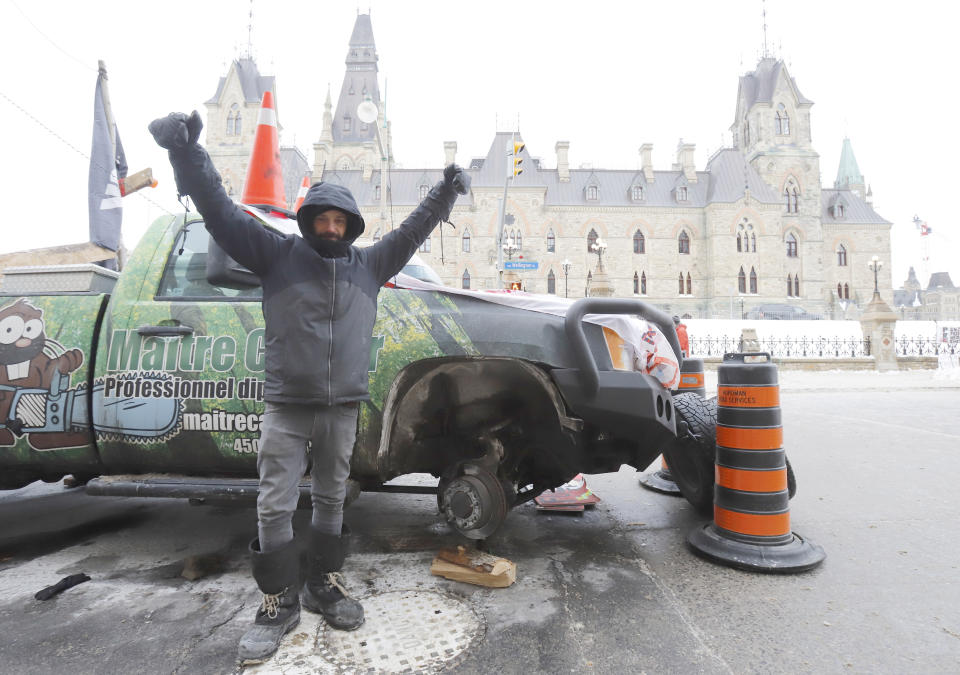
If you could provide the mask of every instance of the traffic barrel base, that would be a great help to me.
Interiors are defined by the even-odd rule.
[[[708,523],[690,533],[687,539],[687,544],[694,553],[712,562],[739,569],[769,573],[795,573],[809,570],[819,565],[825,558],[825,553],[822,547],[795,533],[790,533],[788,540],[772,545],[768,543],[750,543],[732,537],[730,533],[718,527],[713,523]]]
[[[674,481],[665,457],[661,457],[662,467],[655,472],[647,473],[640,477],[639,482],[641,486],[656,492],[673,496],[682,496],[678,487]]]
[[[820,564],[825,558],[824,549],[791,531],[789,508],[790,481],[783,441],[777,369],[768,353],[726,354],[718,369],[714,514],[713,522],[697,528],[688,535],[687,543],[693,552],[711,561],[736,568],[769,573],[790,573],[806,571]]]

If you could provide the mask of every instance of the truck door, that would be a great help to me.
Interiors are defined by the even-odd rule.
[[[179,218],[164,231],[153,253],[141,244],[150,260],[141,260],[143,279],[127,308],[114,314],[98,379],[102,384],[103,404],[95,421],[103,460],[113,472],[145,473],[153,472],[255,477],[259,430],[263,410],[264,326],[260,302],[262,293],[259,287],[242,291],[210,284],[205,277],[210,237],[199,217],[192,214],[184,225]]]

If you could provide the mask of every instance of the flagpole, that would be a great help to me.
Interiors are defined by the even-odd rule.
[[[113,115],[109,92],[107,71],[104,60],[98,60],[98,72],[101,83],[101,96],[111,144],[111,158],[116,158],[116,125]],[[126,260],[126,256],[124,255],[122,227],[118,239],[118,248],[116,253],[117,265],[117,270],[121,271],[125,265]]]

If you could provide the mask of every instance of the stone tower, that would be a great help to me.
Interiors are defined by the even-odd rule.
[[[226,76],[220,78],[215,95],[205,103],[207,110],[205,146],[221,176],[225,188],[230,195],[239,198],[242,192],[263,94],[267,91],[271,91],[277,104],[275,77],[261,75],[254,60],[250,57],[243,57],[232,62]]]
[[[778,284],[788,276],[799,282],[799,293],[788,296],[812,300],[826,300],[830,290],[824,286],[822,274],[824,235],[821,225],[821,177],[818,153],[813,149],[811,131],[811,109],[814,103],[802,94],[783,61],[765,55],[752,72],[740,77],[735,117],[731,128],[734,144],[744,155],[748,163],[780,199],[782,206],[778,231],[766,233],[776,234],[785,251],[790,251],[777,269],[766,269],[761,272],[762,277],[776,279]]]
[[[323,126],[319,140],[314,145],[313,180],[321,180],[325,171],[362,170],[364,182],[370,180],[373,170],[379,168],[380,154],[377,144],[375,124],[380,124],[383,143],[389,148],[390,142],[389,124],[385,124],[385,114],[378,86],[378,57],[369,14],[358,14],[349,43],[346,61],[346,69],[335,111],[331,114],[332,106],[329,89],[324,109]],[[366,124],[357,117],[356,108],[366,100],[372,101],[381,112],[377,123]]]

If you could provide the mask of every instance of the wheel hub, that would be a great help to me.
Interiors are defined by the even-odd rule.
[[[484,539],[495,531],[503,522],[508,511],[508,500],[503,486],[497,477],[485,469],[476,465],[467,464],[460,468],[460,475],[447,482],[442,483],[440,489],[441,510],[451,525],[467,538],[476,539]]]

